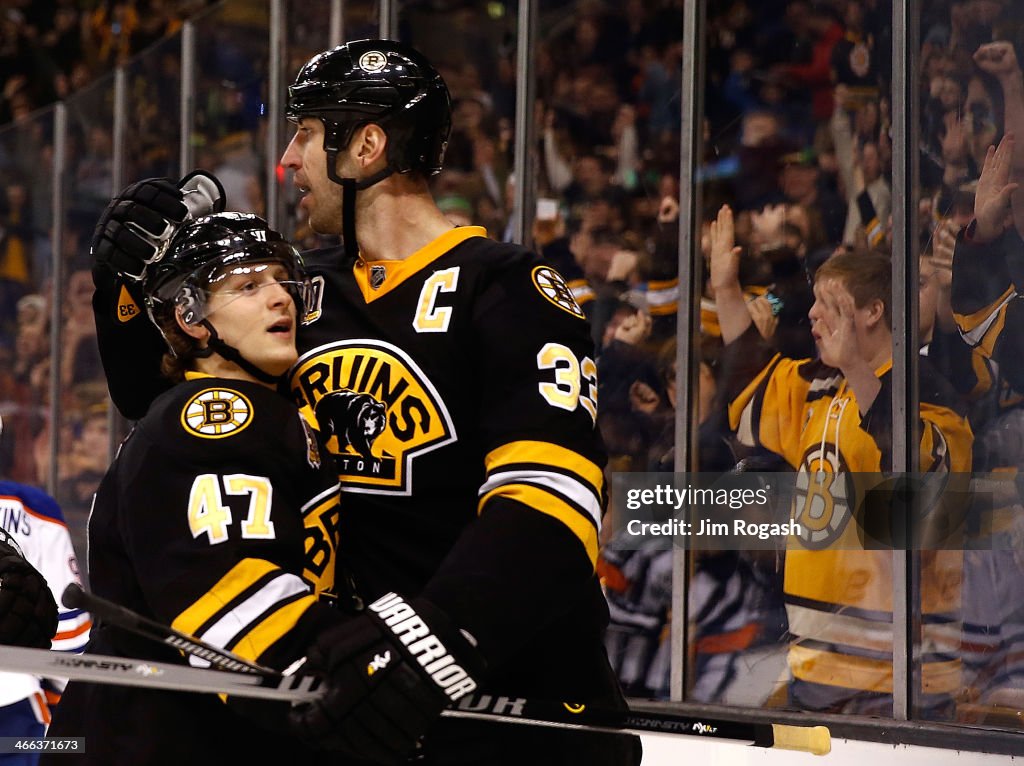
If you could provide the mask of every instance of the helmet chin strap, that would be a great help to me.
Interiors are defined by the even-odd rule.
[[[208,330],[210,334],[206,348],[197,350],[194,355],[201,358],[207,358],[215,352],[225,359],[234,363],[261,382],[273,385],[279,384],[283,376],[279,375],[271,375],[243,357],[238,350],[224,342],[208,319],[204,319],[199,323]]]
[[[358,247],[355,224],[356,208],[356,192],[370,187],[392,175],[396,171],[389,165],[380,171],[361,181],[353,178],[339,176],[337,172],[337,150],[328,150],[327,155],[327,164],[328,176],[330,180],[342,186],[343,192],[342,208],[343,228],[343,241],[346,258],[353,260],[358,257]]]

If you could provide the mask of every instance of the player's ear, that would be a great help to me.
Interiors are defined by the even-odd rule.
[[[360,166],[365,169],[377,164],[380,159],[386,162],[386,155],[387,135],[383,129],[375,123],[369,123],[361,127],[356,137],[356,153],[355,157]]]

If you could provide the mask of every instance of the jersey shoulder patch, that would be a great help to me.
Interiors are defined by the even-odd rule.
[[[559,271],[533,251],[515,244],[494,242],[480,237],[480,242],[473,240],[471,265],[484,271],[483,281],[488,284],[499,284],[503,294],[514,300],[529,301],[532,295],[539,294],[545,302],[578,319],[586,320],[585,315],[568,283]],[[468,243],[462,246],[469,250]]]
[[[251,424],[254,415],[252,401],[239,390],[225,385],[220,381],[211,381],[212,385],[203,388],[186,399],[181,409],[180,422],[185,432],[192,436],[205,439],[219,439],[239,434]]]
[[[584,319],[585,315],[578,303],[572,291],[561,274],[552,267],[547,265],[537,265],[531,270],[532,283],[546,300],[566,312],[580,319]]]

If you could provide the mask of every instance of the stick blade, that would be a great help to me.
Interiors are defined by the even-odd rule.
[[[824,726],[816,726],[810,727],[781,724],[772,724],[774,740],[773,747],[783,749],[807,752],[817,755],[827,755],[831,749],[831,739],[829,729]]]

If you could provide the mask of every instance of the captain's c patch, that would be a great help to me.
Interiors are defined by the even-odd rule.
[[[563,277],[551,267],[545,266],[537,266],[531,271],[534,284],[543,296],[550,302],[565,311],[581,319],[585,318],[584,314]]]
[[[195,436],[203,438],[222,438],[239,432],[248,426],[252,418],[252,404],[246,397],[237,391],[219,388],[211,388],[199,392],[186,403],[182,411],[181,422],[185,430]]]

